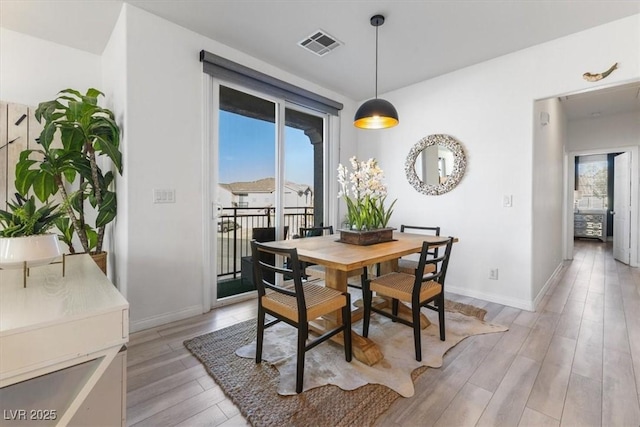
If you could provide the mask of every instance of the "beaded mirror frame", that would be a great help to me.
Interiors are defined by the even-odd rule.
[[[405,166],[405,171],[408,182],[419,192],[428,195],[440,195],[451,191],[459,184],[466,170],[466,159],[463,148],[460,142],[450,135],[442,134],[433,134],[425,137],[418,141],[411,149],[406,159]],[[445,181],[439,184],[427,184],[420,179],[415,170],[415,163],[418,157],[425,148],[435,145],[445,147],[452,151],[454,158],[454,163],[452,172]]]

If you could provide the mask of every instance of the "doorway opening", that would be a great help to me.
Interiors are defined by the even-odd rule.
[[[591,227],[602,227],[603,240],[613,241],[621,255],[615,257],[634,267],[638,266],[639,200],[638,170],[640,163],[638,157],[640,142],[640,82],[636,81],[558,96],[565,131],[564,135],[563,247],[563,259],[573,259],[574,241],[577,223],[579,238],[584,234],[599,234],[585,229],[587,221]],[[606,162],[608,169],[614,172],[608,176],[612,198],[603,199],[587,188],[584,192],[578,188],[577,161],[588,156]],[[585,218],[582,214],[595,213],[599,216]],[[624,166],[619,164],[616,168],[615,162],[624,162]]]
[[[637,186],[632,185],[632,160],[637,157],[637,148],[630,147],[609,152],[582,151],[569,153],[568,174],[573,180],[569,179],[568,187],[574,191],[568,191],[571,201],[571,208],[567,207],[567,229],[566,242],[567,250],[566,259],[573,259],[574,247],[574,240],[586,239],[605,244],[612,241],[614,258],[623,263],[633,266],[632,255],[635,251],[632,250],[632,217],[637,215],[632,194],[632,188]]]

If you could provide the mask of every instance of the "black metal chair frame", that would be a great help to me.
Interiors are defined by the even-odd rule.
[[[349,363],[352,359],[351,328],[351,309],[350,294],[342,293],[346,298],[346,304],[342,309],[342,324],[309,341],[309,321],[314,319],[307,319],[307,310],[297,249],[275,249],[259,243],[255,241],[251,241],[254,270],[254,280],[257,285],[258,297],[257,335],[256,352],[256,363],[261,363],[264,335],[264,329],[282,321],[297,328],[298,332],[297,344],[296,393],[302,392],[303,387],[305,352],[343,331],[345,352],[345,358]],[[276,292],[296,298],[298,318],[298,322],[293,321],[270,309],[263,307],[262,300],[268,290]],[[291,260],[291,268],[279,267],[266,262],[265,258],[272,256],[277,260],[278,255]],[[278,282],[278,277],[284,281],[283,277],[291,277],[294,285],[293,289],[281,286]],[[272,283],[265,278],[265,272],[271,272],[275,278]],[[266,314],[271,314],[275,319],[265,324]]]
[[[334,233],[333,226],[320,226],[316,227],[299,227],[299,238],[315,237],[324,235],[326,231],[328,235],[333,235]],[[308,279],[308,276],[306,272],[306,268],[316,264],[309,262],[301,261],[301,269],[304,280]]]
[[[324,235],[326,231],[328,234],[332,235],[334,234],[334,230],[333,226],[320,226],[316,227],[300,227],[299,234],[300,238],[319,236]]]
[[[260,243],[274,241],[276,240],[276,227],[256,227],[252,229],[252,240],[255,240]],[[253,258],[251,254],[247,256],[241,257],[241,280],[246,280],[252,285],[254,289],[257,289],[253,277],[254,276],[253,272],[254,268],[253,263]],[[289,226],[284,226],[284,238],[286,239]]]
[[[454,238],[450,237],[445,241],[446,243],[444,254],[436,258],[427,258],[432,248],[441,246],[444,242],[423,242],[419,263],[415,275],[415,279],[412,291],[411,309],[412,313],[412,322],[398,316],[398,299],[392,299],[392,308],[391,312],[372,306],[372,292],[370,288],[371,279],[366,278],[366,268],[364,273],[363,288],[364,313],[363,318],[363,336],[368,337],[371,313],[372,311],[413,328],[416,360],[421,362],[421,341],[420,308],[423,307],[439,312],[439,326],[440,340],[445,341],[445,308],[444,293],[445,279],[452,246]],[[435,281],[441,285],[441,292],[436,295],[421,302],[419,300],[419,296],[422,282]],[[417,272],[422,272],[427,264],[436,264],[436,271],[422,276]]]
[[[410,230],[415,230],[430,231],[434,232],[434,236],[440,236],[441,227],[437,226],[432,227],[430,226],[421,226],[405,225],[401,225],[400,232],[405,232],[405,229]],[[438,256],[438,252],[439,248],[437,246],[434,250],[429,252],[429,255],[435,258],[439,257]]]

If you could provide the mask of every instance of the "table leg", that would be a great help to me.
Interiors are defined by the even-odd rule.
[[[384,358],[377,344],[368,338],[363,337],[352,330],[352,348],[354,357],[358,360],[370,366],[374,365]],[[347,272],[329,268],[325,268],[325,286],[345,292],[347,291]],[[316,322],[310,324],[311,329],[317,332],[321,332],[328,329],[328,326],[338,324],[342,319],[340,310],[328,316],[324,316],[323,320],[327,325],[321,325]],[[341,344],[345,343],[342,334],[338,334],[331,339]],[[354,316],[352,312],[352,323],[362,317],[361,313]]]

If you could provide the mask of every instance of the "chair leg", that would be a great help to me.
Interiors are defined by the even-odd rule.
[[[256,363],[261,363],[261,358],[262,354],[264,333],[265,317],[265,313],[260,303],[258,307],[257,326],[256,349],[256,353],[255,357]]]
[[[441,341],[445,341],[445,308],[444,293],[440,293],[442,294],[437,298],[438,304],[439,321],[440,335],[440,339]]]
[[[304,368],[305,356],[305,350],[306,338],[308,335],[308,324],[300,324],[298,328],[298,343],[297,347],[296,386],[296,393],[301,393],[303,389]]]
[[[351,362],[352,358],[352,347],[351,324],[351,307],[350,296],[347,292],[346,297],[346,305],[343,309],[343,323],[344,327],[343,334],[344,338],[345,356],[346,361]]]
[[[412,305],[412,309],[413,327],[414,337],[415,351],[416,361],[421,361],[421,334],[420,311],[420,304],[415,301]]]
[[[392,313],[394,316],[398,316],[399,304],[399,300],[394,298],[393,300],[392,298]],[[391,321],[396,322],[395,318]]]

